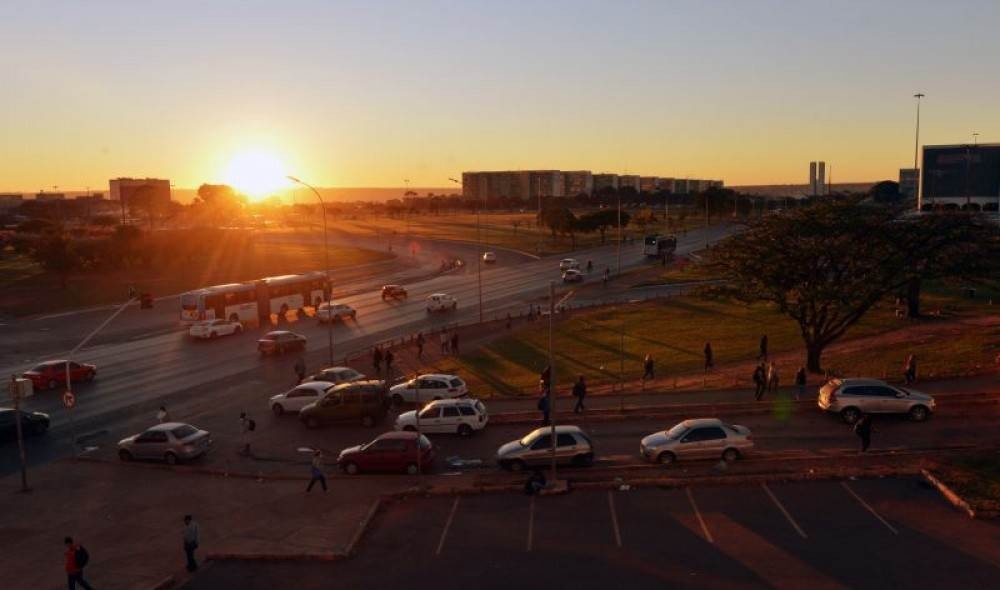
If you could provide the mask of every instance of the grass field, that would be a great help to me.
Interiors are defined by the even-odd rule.
[[[554,338],[557,379],[568,387],[571,378],[583,373],[592,385],[617,383],[621,370],[627,383],[641,378],[643,357],[649,352],[655,360],[658,378],[699,375],[698,385],[702,385],[704,343],[711,340],[717,369],[707,381],[714,386],[732,386],[734,378],[748,384],[761,334],[768,334],[770,353],[779,355],[779,373],[787,384],[805,356],[798,325],[766,305],[751,305],[688,296],[680,298],[574,312],[570,318],[556,323]],[[926,296],[927,309],[942,308],[947,317],[933,318],[916,324],[896,318],[890,304],[875,310],[847,334],[839,347],[835,346],[824,355],[824,368],[837,375],[897,376],[907,353],[917,354],[921,376],[953,376],[979,371],[991,365],[1000,345],[1000,324],[989,306],[940,295]],[[507,396],[536,392],[539,371],[547,363],[548,337],[546,321],[526,325],[457,358],[448,356],[435,364],[434,369],[457,372],[469,381],[471,390]],[[992,317],[993,321],[977,324],[979,319]],[[727,375],[726,366],[738,368]]]

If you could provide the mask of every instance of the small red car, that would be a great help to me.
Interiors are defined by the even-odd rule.
[[[400,299],[406,299],[408,295],[407,290],[403,286],[396,284],[382,285],[381,296],[383,301],[389,298]]]
[[[427,470],[433,463],[435,453],[433,445],[427,437],[416,432],[406,431],[392,431],[381,435],[369,443],[343,449],[338,458],[338,463],[344,472],[352,475],[364,471],[374,471],[404,472],[411,475]],[[420,456],[418,461],[417,450],[419,444]]]
[[[23,374],[24,378],[31,379],[34,389],[54,389],[61,385],[66,386],[66,360],[52,360],[41,363]],[[69,360],[69,370],[71,382],[75,383],[92,381],[96,376],[97,369],[95,365],[79,363]]]

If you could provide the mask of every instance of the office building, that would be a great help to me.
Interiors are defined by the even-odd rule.
[[[610,173],[593,173],[587,170],[562,171],[558,170],[525,170],[521,171],[468,171],[462,173],[463,197],[471,199],[485,199],[506,198],[532,200],[539,198],[588,196],[609,191],[616,192],[624,188],[630,188],[639,193],[651,194],[662,191],[678,194],[692,193],[723,185],[722,180],[664,178],[656,176],[622,175]]]
[[[901,168],[899,171],[898,181],[900,194],[906,199],[915,199],[917,194],[917,186],[919,175],[919,169],[907,168]]]
[[[617,191],[619,187],[619,177],[617,174],[605,173],[593,174],[593,189],[595,193],[600,193],[603,191]]]
[[[568,197],[574,197],[580,195],[591,195],[594,189],[594,182],[592,173],[587,170],[580,171],[562,171],[563,186],[563,194]]]
[[[931,210],[937,208],[997,211],[1000,200],[1000,143],[963,144],[924,146],[921,171],[920,194],[917,207],[921,210]]]
[[[23,194],[17,193],[0,193],[0,210],[10,209],[19,206],[24,202],[24,198]]]
[[[41,191],[35,194],[35,200],[40,202],[51,201],[60,201],[66,199],[65,193],[61,193],[55,192],[48,193]]]
[[[123,209],[128,205],[131,198],[141,190],[149,194],[151,204],[162,206],[168,205],[171,199],[170,180],[147,178],[143,179],[123,178],[117,178],[109,181],[110,193],[110,200],[120,202]]]
[[[632,188],[638,193],[640,189],[640,175],[619,175],[619,190],[627,188]]]

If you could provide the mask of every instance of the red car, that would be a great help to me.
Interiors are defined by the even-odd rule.
[[[25,372],[23,377],[31,380],[35,389],[54,389],[61,385],[66,386],[66,360],[52,360],[44,362]],[[95,365],[79,363],[69,360],[69,368],[70,378],[73,383],[92,381],[96,376],[97,369]]]
[[[427,470],[433,463],[435,453],[432,443],[424,435],[408,431],[392,431],[381,435],[369,443],[344,449],[338,457],[338,463],[344,472],[352,475],[364,471],[379,471],[404,472],[411,475]],[[419,444],[420,456],[418,463],[417,448]]]

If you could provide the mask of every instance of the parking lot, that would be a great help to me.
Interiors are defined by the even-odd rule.
[[[407,499],[387,506],[373,523],[353,560],[334,564],[271,564],[231,562],[217,563],[195,578],[187,588],[241,587],[266,588],[278,581],[287,586],[318,587],[334,579],[346,587],[375,588],[426,582],[441,587],[534,587],[555,582],[566,588],[761,587],[797,588],[990,587],[1000,575],[1000,526],[968,519],[943,502],[935,490],[916,479],[879,479],[697,488],[578,491],[559,496],[488,495]]]

